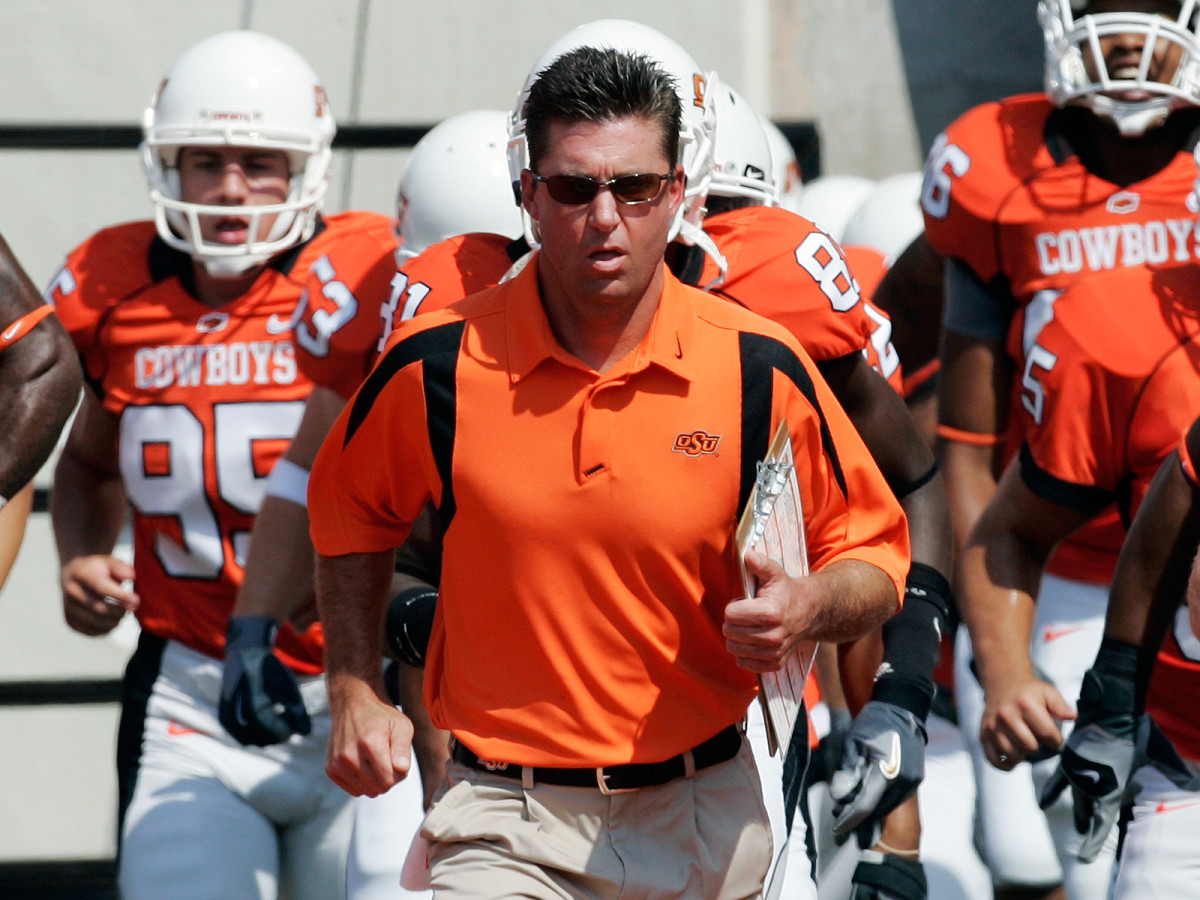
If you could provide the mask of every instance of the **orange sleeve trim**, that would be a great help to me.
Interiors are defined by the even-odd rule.
[[[937,374],[941,367],[941,360],[935,358],[903,378],[903,390],[904,396],[909,397],[921,386]]]
[[[1189,452],[1187,438],[1188,432],[1184,431],[1178,446],[1178,453],[1180,460],[1180,464],[1184,475],[1194,488],[1200,488],[1200,477],[1198,477],[1196,467]]]
[[[1005,439],[1005,435],[976,433],[955,428],[940,423],[936,429],[938,436],[946,440],[978,446],[995,446],[999,444]]]
[[[17,319],[6,327],[0,334],[0,351],[15,343],[25,336],[43,319],[54,312],[54,307],[47,302],[37,309]]]

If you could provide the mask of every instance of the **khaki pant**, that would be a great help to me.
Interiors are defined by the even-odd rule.
[[[759,897],[772,853],[771,833],[749,744],[745,742],[735,758],[665,784],[607,797],[597,789],[538,785],[525,791],[520,782],[452,763],[447,772],[448,787],[426,818],[421,832],[429,840],[432,883],[436,900],[499,900],[505,898],[616,900],[742,900]]]

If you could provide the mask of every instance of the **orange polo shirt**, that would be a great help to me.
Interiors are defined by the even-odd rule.
[[[311,472],[309,499],[314,544],[324,556],[383,550],[400,545],[427,498],[437,503],[446,528],[440,598],[427,658],[425,699],[433,720],[485,758],[526,765],[590,766],[665,760],[741,719],[756,690],[755,675],[738,667],[720,635],[724,606],[742,593],[732,542],[735,525],[776,425],[785,416],[792,430],[812,568],[850,557],[876,564],[894,580],[898,603],[909,564],[907,526],[902,512],[854,430],[804,352],[785,329],[732,304],[681,284],[669,273],[652,325],[635,351],[602,375],[562,349],[553,338],[538,294],[536,262],[513,280],[406,323],[393,334],[379,362],[331,431]]]

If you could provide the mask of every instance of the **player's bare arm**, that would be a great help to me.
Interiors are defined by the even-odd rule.
[[[1083,524],[1086,518],[1077,511],[1043,499],[1026,486],[1015,463],[1006,469],[992,501],[985,509],[971,533],[959,567],[959,598],[964,620],[971,634],[978,672],[987,699],[980,736],[990,763],[1007,770],[1040,747],[1059,747],[1063,738],[1056,720],[1075,718],[1072,707],[1053,686],[1036,676],[1029,653],[1040,575],[1055,545]]]
[[[81,382],[79,361],[68,335],[56,317],[51,315],[42,319],[26,334],[0,352],[0,408],[4,409],[4,428],[0,433],[0,497],[10,498],[30,481],[48,457],[78,399]],[[0,328],[8,329],[15,319],[35,311],[44,301],[0,235]]]
[[[957,543],[960,548],[964,545],[972,527],[995,492],[999,461],[1003,448],[1000,437],[1006,430],[1007,419],[1005,402],[1009,396],[1013,367],[1000,340],[978,339],[947,330],[943,336],[939,382],[939,445]]]
[[[50,511],[61,567],[60,576],[66,620],[73,629],[92,636],[106,633],[118,624],[125,612],[136,607],[138,595],[122,583],[134,576],[132,567],[112,554],[126,515],[126,499],[117,459],[118,421],[102,407],[95,394],[88,389],[56,468]]]
[[[333,725],[327,756],[327,772],[333,781],[353,795],[378,796],[409,774],[413,725],[387,698],[379,666],[384,605],[394,570],[394,550],[331,557],[318,554],[316,576],[318,611],[326,629],[326,666]]]
[[[1200,541],[1200,489],[1184,475],[1177,452],[1172,452],[1161,465],[1135,518],[1122,549],[1111,587],[1105,625],[1105,638],[1131,645],[1150,655],[1157,653],[1174,618],[1179,597],[1187,593],[1194,628],[1196,608],[1192,603],[1196,548]],[[1188,439],[1200,454],[1200,429],[1193,425]]]

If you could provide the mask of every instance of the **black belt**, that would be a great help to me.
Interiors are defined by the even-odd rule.
[[[689,774],[687,755],[691,754],[691,772],[734,758],[741,746],[742,738],[739,726],[731,725],[686,753],[661,762],[624,764],[594,768],[524,767],[519,765],[482,759],[457,740],[453,741],[452,758],[457,762],[474,769],[520,780],[529,772],[534,782],[561,786],[598,788],[604,794],[618,793],[661,784]]]

